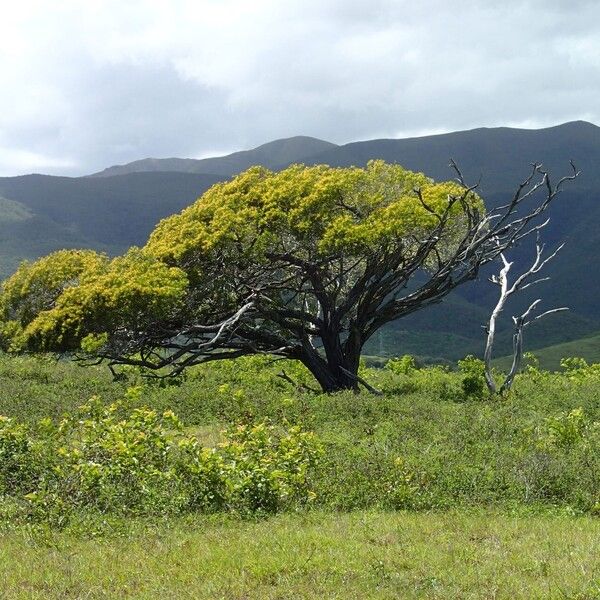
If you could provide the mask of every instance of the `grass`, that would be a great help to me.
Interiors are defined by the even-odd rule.
[[[11,504],[0,506],[0,598],[196,598],[200,599],[377,598],[489,599],[498,598],[600,600],[600,468],[599,455],[600,389],[598,375],[582,373],[578,376],[533,372],[518,378],[514,392],[505,399],[469,398],[461,390],[462,373],[431,369],[402,374],[383,369],[369,369],[365,375],[384,395],[342,393],[328,396],[302,392],[273,375],[278,368],[261,358],[194,369],[180,386],[144,388],[140,402],[159,410],[173,409],[203,444],[214,446],[224,425],[252,417],[280,424],[299,421],[317,434],[327,450],[312,483],[317,495],[309,510],[291,506],[289,512],[260,520],[242,519],[232,514],[126,517],[111,514],[76,514],[67,528],[59,531],[46,523],[27,524],[11,517]],[[48,415],[55,420],[97,393],[106,403],[122,397],[128,386],[141,383],[133,373],[128,381],[112,382],[105,368],[84,369],[62,360],[0,357],[0,412],[30,423]],[[566,430],[564,442],[554,443],[547,419],[569,427],[568,413],[582,406],[587,423],[582,430]],[[303,373],[286,364],[286,372],[299,381]]]
[[[100,539],[74,537],[64,533],[37,534],[25,529],[0,534],[0,595],[3,599],[98,598],[290,599],[331,598],[349,599],[428,598],[523,598],[600,599],[600,520],[556,515],[509,516],[492,512],[452,512],[426,514],[365,512],[342,514],[313,513],[273,517],[267,521],[245,522],[229,518],[128,525],[126,534]]]

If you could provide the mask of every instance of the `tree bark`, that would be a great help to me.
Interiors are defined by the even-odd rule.
[[[304,344],[300,360],[313,375],[325,393],[330,393],[347,390],[358,391],[359,387],[358,369],[360,356],[360,350],[356,356],[353,352],[350,356],[343,352],[342,346],[337,335],[333,336],[324,336],[323,343],[325,356],[321,355],[312,345]]]

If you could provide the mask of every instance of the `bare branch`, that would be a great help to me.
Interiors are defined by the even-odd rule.
[[[511,296],[520,291],[550,279],[546,277],[530,280],[531,277],[539,273],[549,261],[553,259],[564,246],[563,243],[548,256],[544,257],[545,246],[540,240],[540,231],[550,222],[547,220],[532,230],[536,232],[536,251],[535,256],[529,268],[516,278],[512,284],[508,283],[509,273],[513,263],[508,261],[503,253],[499,254],[502,265],[499,275],[493,275],[490,280],[501,288],[498,301],[492,312],[486,328],[486,343],[484,355],[485,375],[486,383],[490,393],[495,394],[497,389],[492,367],[492,358],[497,319]],[[530,315],[534,313],[542,299],[535,299],[521,315],[512,317],[514,325],[513,342],[513,358],[511,368],[500,388],[500,393],[510,390],[521,365],[523,353],[523,330],[531,323],[543,317],[556,312],[567,310],[566,308],[561,308],[549,310],[530,320]]]

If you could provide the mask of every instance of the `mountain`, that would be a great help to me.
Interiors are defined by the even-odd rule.
[[[600,127],[584,121],[576,121],[548,128],[533,130],[502,127],[496,128],[481,128],[465,131],[406,139],[382,139],[351,143],[326,150],[312,156],[307,162],[311,164],[323,163],[333,166],[365,165],[369,160],[378,158],[402,164],[406,168],[423,172],[436,179],[447,179],[454,176],[448,165],[451,157],[455,160],[468,180],[476,182],[481,178],[481,190],[483,194],[502,192],[515,187],[516,183],[528,173],[530,162],[542,162],[553,175],[568,173],[571,158],[583,172],[577,187],[598,186],[600,182],[599,160],[600,156]]]
[[[149,158],[136,161],[123,165],[116,165],[94,174],[90,177],[106,177],[137,172],[152,172],[161,171],[210,174],[229,177],[242,171],[254,165],[260,165],[273,169],[280,166],[303,161],[318,153],[337,148],[336,144],[303,135],[289,138],[276,140],[262,145],[251,150],[237,152],[221,157],[201,159],[193,159],[169,158],[163,159]]]
[[[132,245],[142,245],[158,221],[190,204],[207,189],[222,178],[212,175],[173,173],[135,173],[107,178],[75,178],[32,175],[0,179],[0,276],[6,276],[15,270],[22,259],[34,259],[57,249],[84,247],[119,254]]]
[[[203,160],[183,159],[148,159],[108,169],[95,176],[74,178],[33,175],[0,179],[0,275],[9,275],[23,258],[33,259],[61,247],[88,247],[115,254],[134,244],[143,244],[156,222],[190,204],[209,187],[256,163],[276,170],[294,162],[337,166],[362,165],[372,159],[382,158],[441,180],[454,176],[448,165],[450,157],[456,160],[468,181],[481,180],[480,191],[489,207],[504,202],[528,172],[530,163],[541,160],[554,178],[570,172],[569,159],[573,159],[582,173],[575,184],[569,186],[548,212],[552,220],[543,237],[550,247],[565,240],[566,247],[545,271],[553,281],[531,291],[541,296],[545,308],[567,304],[571,312],[554,315],[527,329],[526,348],[537,349],[582,338],[600,330],[600,277],[596,276],[600,245],[600,127],[580,121],[543,129],[486,128],[418,138],[369,140],[339,146],[313,138],[299,137],[275,141],[251,150]],[[481,353],[483,346],[482,326],[496,297],[496,289],[485,281],[486,271],[477,283],[463,286],[442,303],[393,323],[371,340],[367,348],[368,354],[391,355],[411,353],[437,360],[455,360],[468,353]],[[506,309],[498,339],[496,356],[511,352],[510,317],[535,296],[525,293]],[[531,257],[533,249],[528,243],[510,252],[516,269]]]

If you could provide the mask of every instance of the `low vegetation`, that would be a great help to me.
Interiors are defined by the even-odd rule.
[[[274,363],[261,356],[197,367],[177,385],[145,384],[132,368],[127,381],[113,383],[102,369],[85,370],[64,362],[53,365],[46,359],[2,358],[2,385],[17,397],[3,394],[1,412],[6,415],[0,423],[0,488],[28,515],[46,518],[80,509],[117,514],[180,514],[192,511],[274,512],[284,507],[298,509],[310,505],[329,510],[382,509],[430,510],[466,506],[557,506],[576,513],[594,514],[600,511],[600,369],[575,358],[563,362],[565,371],[550,374],[530,365],[512,394],[502,399],[487,397],[481,361],[470,357],[460,362],[457,372],[440,367],[418,368],[410,356],[390,361],[385,368],[360,371],[385,392],[380,396],[347,392],[327,396],[310,391],[311,374],[295,364]],[[51,410],[36,398],[50,393]]]
[[[598,521],[600,503],[600,369],[579,359],[567,359],[560,372],[542,372],[532,358],[511,393],[501,398],[487,395],[481,360],[466,358],[455,371],[440,367],[421,368],[410,356],[392,360],[384,368],[361,368],[360,373],[384,392],[380,395],[345,392],[329,395],[313,391],[312,375],[297,363],[254,357],[194,367],[181,379],[148,382],[132,367],[115,383],[105,367],[83,367],[47,356],[21,357],[0,356],[0,467],[1,556],[0,579],[6,597],[124,597],[273,598],[277,597],[452,598],[462,597],[599,598]]]
[[[552,514],[519,515],[485,511],[458,511],[422,513],[363,511],[344,514],[316,511],[300,514],[283,514],[261,521],[206,517],[112,524],[111,537],[80,536],[62,532],[22,529],[0,533],[0,583],[4,599],[88,598],[184,598],[205,600],[280,599],[436,599],[489,598],[594,600],[600,597],[600,521],[594,518]]]

